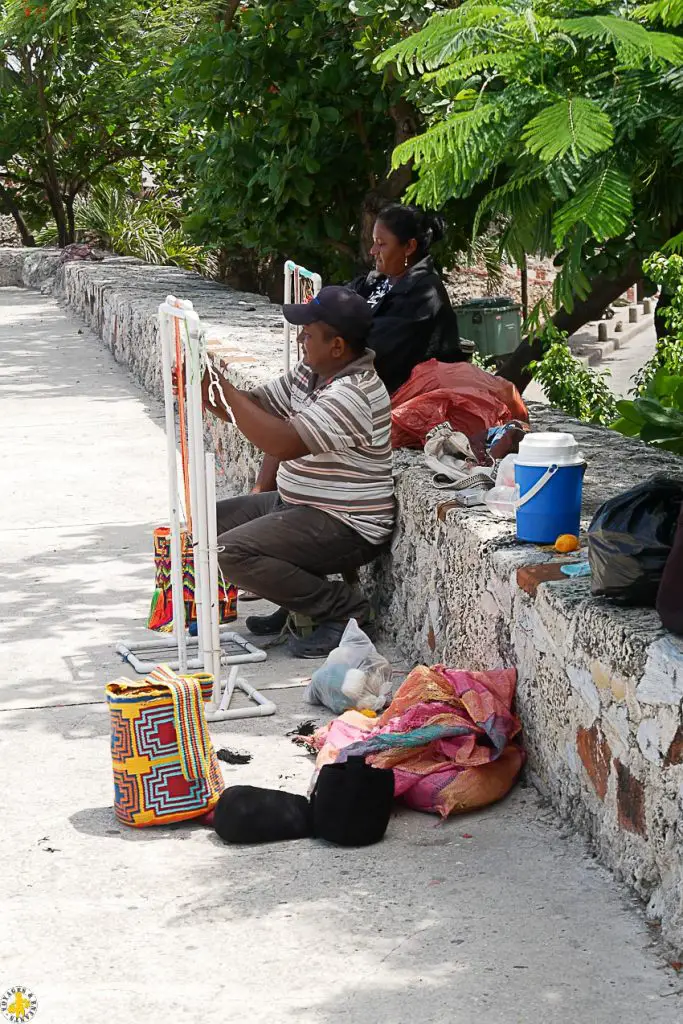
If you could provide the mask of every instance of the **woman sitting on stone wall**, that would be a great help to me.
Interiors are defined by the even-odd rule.
[[[374,226],[371,254],[375,260],[375,270],[350,282],[348,286],[362,296],[372,308],[373,323],[367,346],[375,351],[375,369],[391,395],[408,379],[415,366],[431,358],[446,362],[456,362],[467,358],[461,351],[456,317],[445,288],[429,252],[431,245],[443,236],[443,219],[410,206],[393,204],[380,211]]]

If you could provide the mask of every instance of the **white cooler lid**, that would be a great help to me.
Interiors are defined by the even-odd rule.
[[[518,453],[515,457],[515,463],[528,466],[577,465],[584,461],[579,449],[578,443],[572,434],[560,432],[532,432],[526,434],[520,443]]]

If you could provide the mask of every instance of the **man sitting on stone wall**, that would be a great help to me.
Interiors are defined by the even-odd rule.
[[[295,657],[316,658],[327,655],[338,643],[350,617],[364,625],[370,616],[367,597],[346,582],[326,578],[370,563],[392,533],[395,512],[392,470],[390,401],[386,389],[374,370],[374,354],[365,347],[373,316],[365,300],[344,287],[328,286],[311,303],[283,306],[287,321],[301,327],[302,361],[286,375],[247,393],[222,380],[223,397],[243,435],[266,454],[254,493],[217,502],[219,562],[226,579],[280,606],[273,615],[248,617],[247,628],[256,635],[276,634],[284,628],[290,611],[312,618],[316,626],[311,635],[289,641]],[[226,420],[227,412],[209,403],[205,392],[205,408]]]

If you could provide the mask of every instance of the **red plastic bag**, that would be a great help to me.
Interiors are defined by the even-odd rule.
[[[528,412],[518,391],[512,383],[468,363],[446,364],[433,359],[415,367],[409,379],[392,397],[392,447],[422,447],[429,431],[440,423],[446,422],[469,437],[495,426],[499,426],[512,420],[528,421]]]

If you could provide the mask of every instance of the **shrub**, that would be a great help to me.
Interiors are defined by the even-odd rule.
[[[211,251],[191,241],[181,227],[180,203],[171,193],[160,191],[149,197],[136,196],[117,185],[101,184],[91,191],[87,197],[77,201],[74,212],[77,238],[86,238],[120,255],[136,257],[152,264],[172,265],[209,276],[215,276],[217,265],[216,257]],[[46,233],[38,239],[43,245],[53,241]]]
[[[583,421],[608,426],[616,417],[616,403],[607,383],[609,372],[598,373],[573,356],[566,342],[566,335],[547,326],[545,333],[549,343],[541,360],[534,362],[531,366],[534,378],[538,382],[550,404]]]

